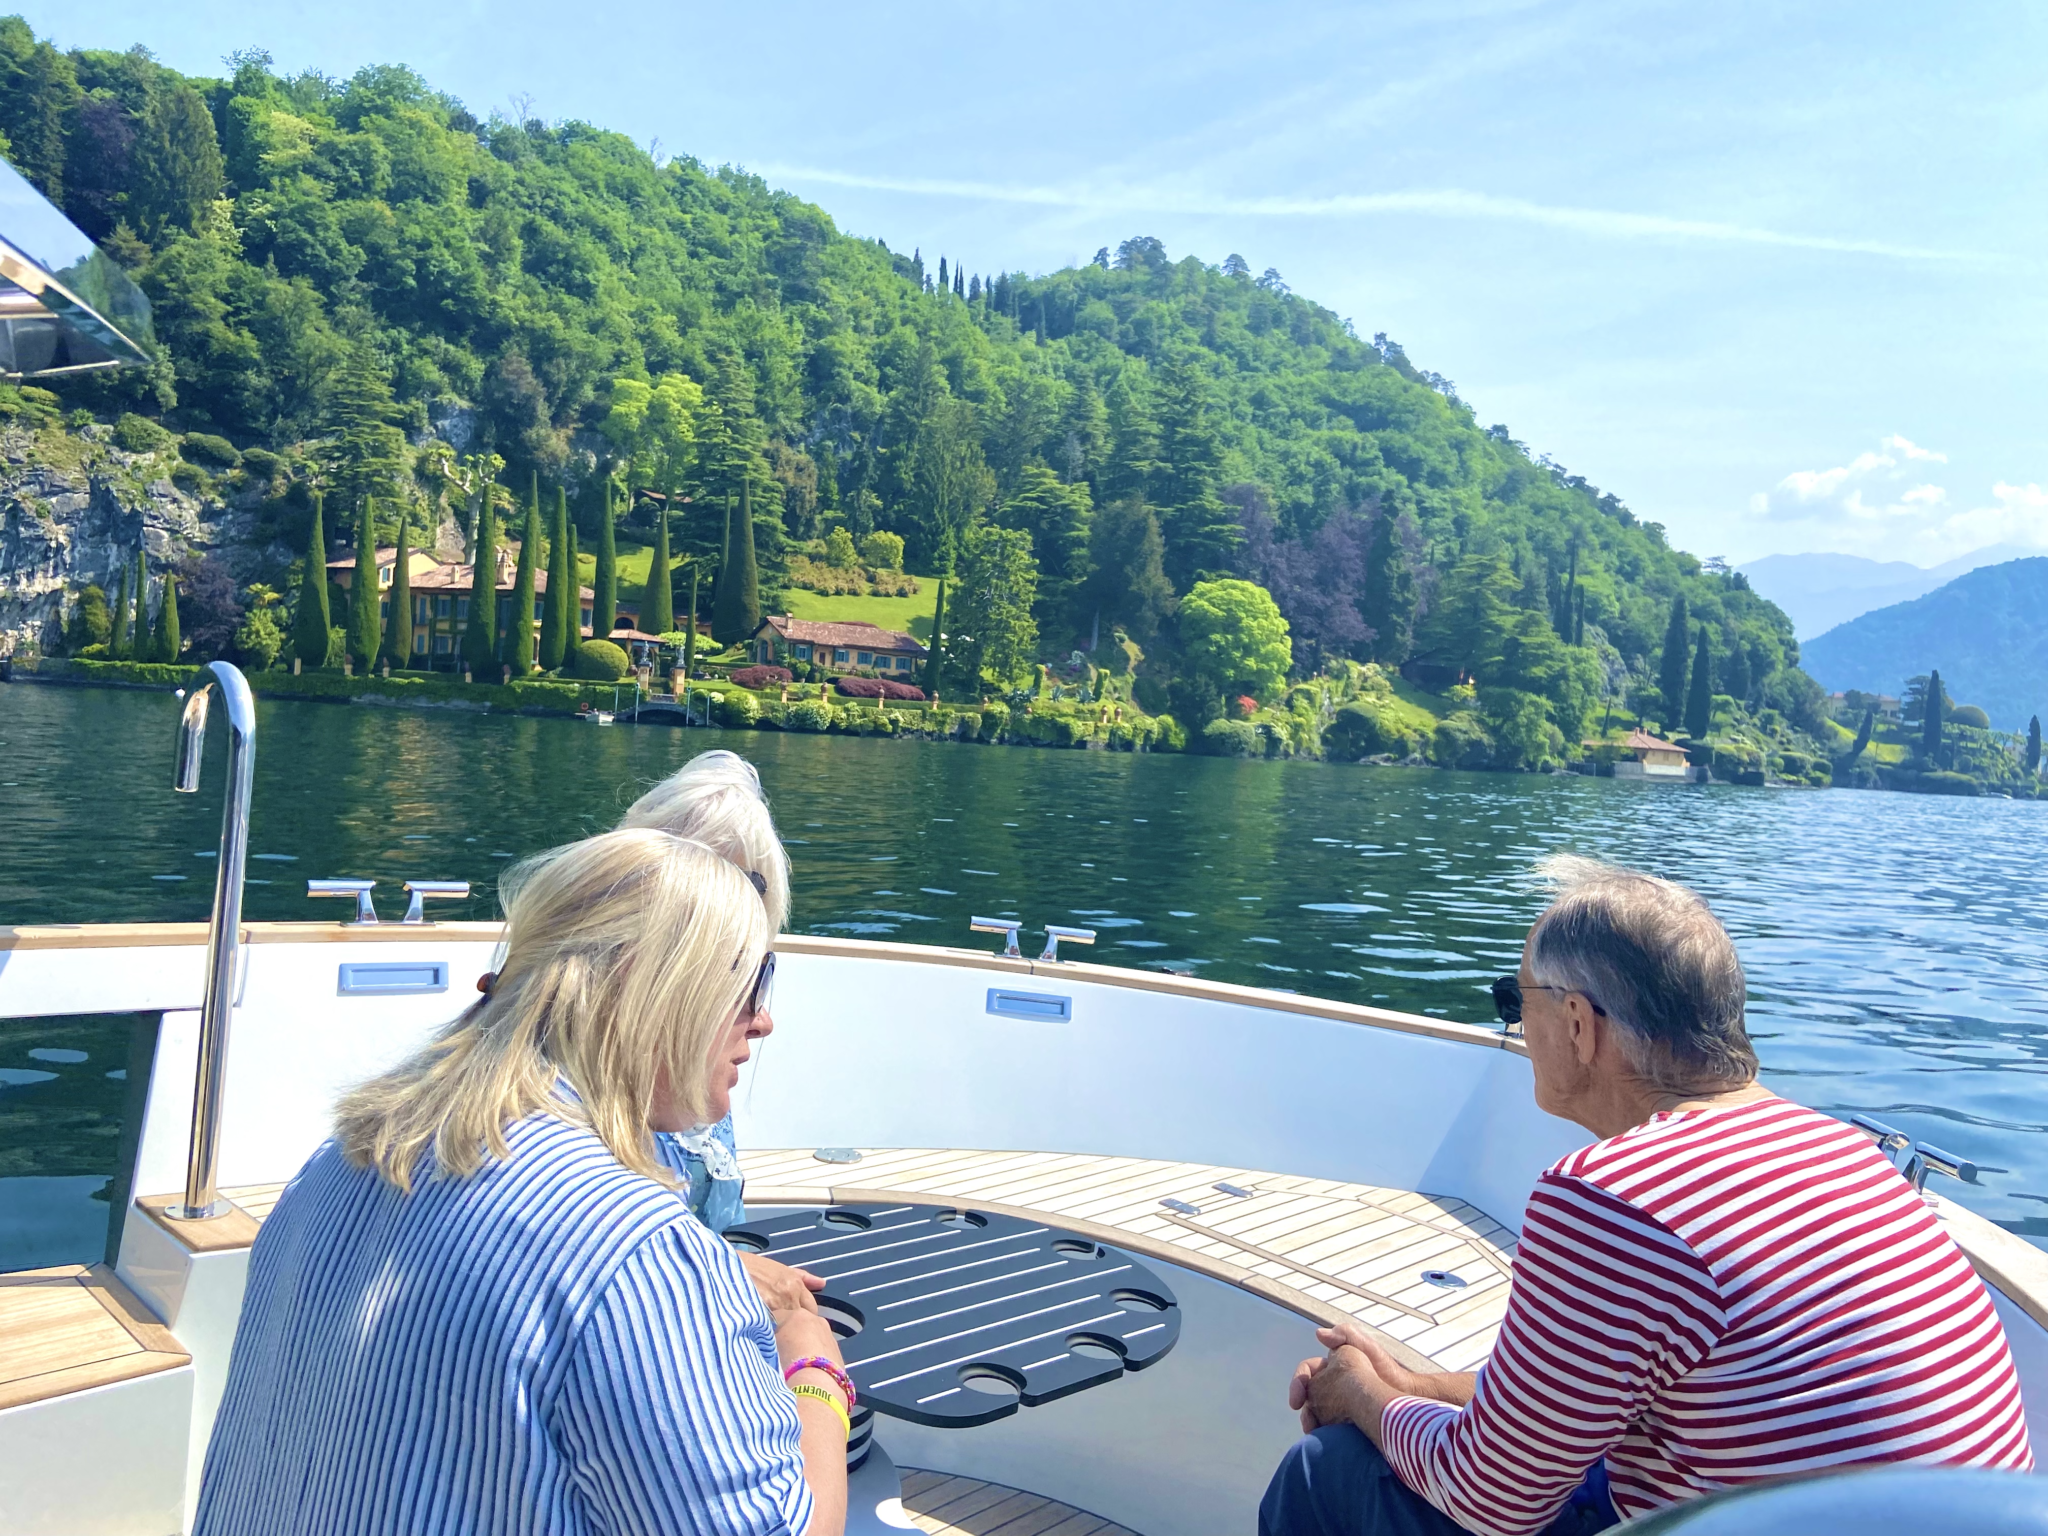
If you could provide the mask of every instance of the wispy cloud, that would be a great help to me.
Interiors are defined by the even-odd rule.
[[[781,180],[910,195],[1092,211],[1146,212],[1227,217],[1353,218],[1403,214],[1531,223],[1602,237],[1744,244],[1930,262],[2001,264],[2007,259],[1997,254],[1788,232],[1732,223],[1550,204],[1454,189],[1355,194],[1246,197],[1137,188],[1034,186],[969,180],[887,176],[794,165],[772,164],[754,167],[762,175]]]

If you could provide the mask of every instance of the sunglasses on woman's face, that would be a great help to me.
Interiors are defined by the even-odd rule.
[[[771,950],[765,955],[757,972],[744,1012],[745,1016],[752,1017],[767,1013],[771,1007],[777,955]]]

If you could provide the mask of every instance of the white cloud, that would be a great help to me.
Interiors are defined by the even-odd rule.
[[[1932,565],[1993,543],[2048,547],[2048,490],[2037,484],[1995,483],[1987,500],[1957,507],[1949,488],[1925,476],[1949,460],[1944,452],[1920,446],[1899,433],[1880,438],[1878,445],[1832,468],[1792,471],[1770,489],[1752,494],[1748,508],[1753,517],[1800,528],[1808,546]]]
[[[762,175],[783,181],[934,197],[1094,211],[1166,213],[1226,217],[1359,217],[1403,214],[1529,223],[1567,229],[1595,237],[1770,246],[1912,261],[2004,265],[2010,259],[1999,254],[1789,232],[1727,222],[1550,204],[1453,188],[1325,195],[1237,196],[1196,190],[1176,191],[1157,185],[1022,185],[960,179],[866,174],[818,167],[771,163],[753,168]]]
[[[1797,470],[1785,475],[1771,491],[1751,497],[1752,512],[1800,522],[1824,516],[1831,507],[1858,519],[1885,516],[1888,508],[1870,505],[1860,483],[1878,479],[1894,482],[1902,477],[1906,463],[1947,463],[1947,455],[1921,447],[1902,435],[1894,433],[1882,439],[1877,449],[1863,452],[1845,464],[1824,470]],[[1946,493],[1936,485],[1919,485],[1905,491],[1898,501],[1907,504],[1924,504],[1941,499]]]

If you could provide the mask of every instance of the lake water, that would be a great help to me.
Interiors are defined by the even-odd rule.
[[[1686,881],[1705,893],[1736,936],[1750,977],[1752,1030],[1771,1084],[1833,1114],[1864,1110],[1981,1165],[1981,1186],[1949,1192],[2015,1231],[2048,1240],[2048,1109],[2039,1098],[2048,1033],[2048,804],[1866,793],[1777,791],[698,730],[274,701],[261,704],[247,916],[259,919],[337,919],[342,909],[304,897],[308,876],[377,878],[386,920],[397,917],[405,878],[470,879],[478,894],[439,915],[493,917],[495,875],[512,859],[610,825],[642,788],[712,745],[739,751],[759,767],[793,856],[794,929],[928,943],[993,945],[966,926],[975,912],[1096,928],[1101,940],[1085,957],[1491,1023],[1486,979],[1514,967],[1522,934],[1542,902],[1529,865],[1553,849],[1593,852]],[[222,778],[217,740],[198,797],[168,789],[176,704],[169,695],[16,685],[0,690],[0,923],[205,919],[210,901]],[[124,1083],[126,1027],[55,1026],[0,1022],[0,1177],[80,1180],[99,1167]],[[45,1202],[74,1210],[77,1191],[42,1181],[0,1201],[0,1268],[14,1267]]]

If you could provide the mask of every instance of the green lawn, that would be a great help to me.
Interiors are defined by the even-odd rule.
[[[920,592],[912,597],[828,596],[796,588],[788,589],[787,601],[792,617],[817,621],[868,622],[887,629],[908,633],[929,644],[938,585],[935,578],[920,578]],[[620,603],[638,604],[652,560],[652,547],[619,540],[616,546]],[[594,582],[594,556],[579,550],[585,584]],[[709,592],[702,594],[703,613],[709,615]]]
[[[919,593],[908,597],[890,597],[825,595],[790,587],[787,598],[791,617],[813,621],[868,622],[885,629],[908,633],[929,644],[936,601],[937,580],[921,577]]]
[[[1388,681],[1399,706],[1398,717],[1403,724],[1426,736],[1433,732],[1438,721],[1460,707],[1446,697],[1430,693],[1396,675],[1390,675]]]

